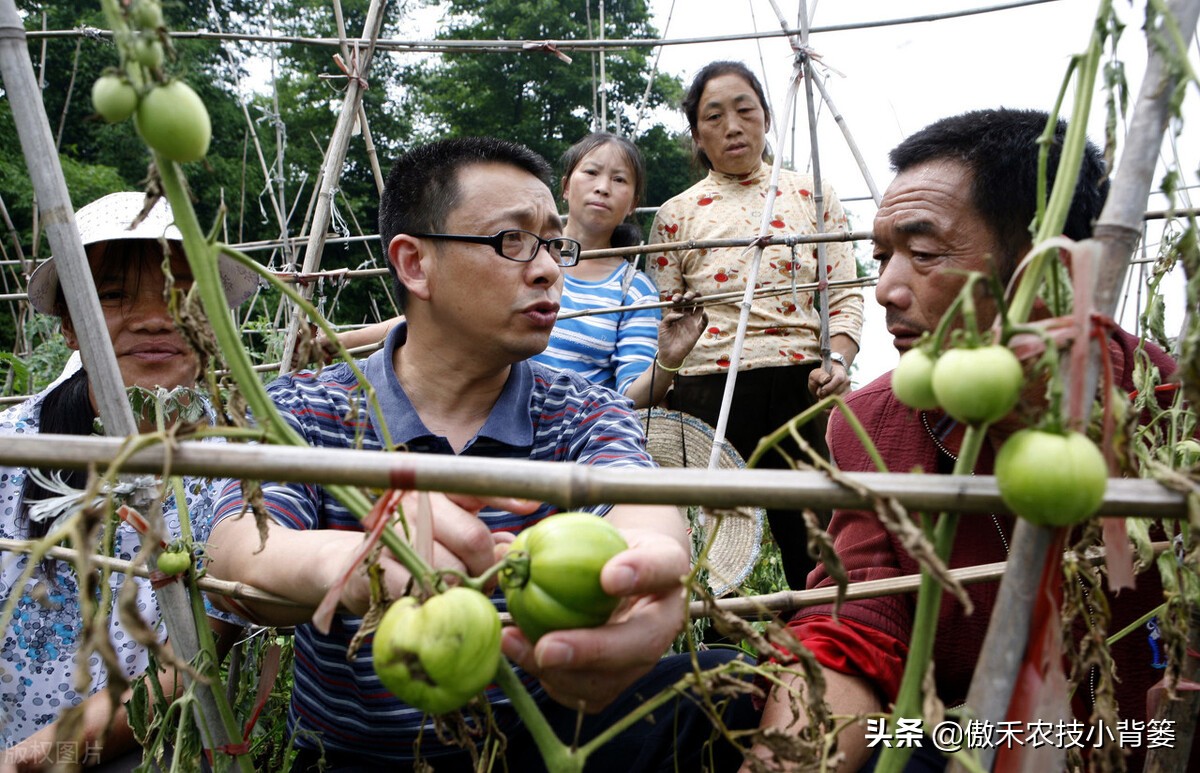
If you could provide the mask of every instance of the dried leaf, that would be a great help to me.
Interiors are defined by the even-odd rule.
[[[849,581],[844,565],[835,550],[833,536],[825,530],[816,514],[810,508],[804,508],[803,517],[806,525],[808,550],[809,554],[813,559],[822,563],[827,574],[837,585],[837,594],[832,611],[833,618],[836,623],[839,608],[843,603]]]
[[[363,520],[364,528],[370,529],[364,535],[363,541],[340,569],[337,581],[332,584],[312,617],[312,625],[323,634],[328,634],[334,616],[340,603],[345,587],[359,566],[375,548],[382,533],[390,521],[390,514],[393,513],[402,495],[400,491],[390,490],[377,500],[371,511]]]
[[[966,614],[973,614],[973,605],[963,585],[950,574],[947,566],[936,554],[934,547],[920,527],[911,519],[903,506],[895,499],[875,497],[875,510],[885,528],[898,539],[907,551],[920,565],[923,571],[927,571],[938,580],[944,591],[951,593],[963,607]]]

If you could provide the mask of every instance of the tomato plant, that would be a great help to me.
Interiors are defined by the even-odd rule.
[[[191,556],[189,552],[183,549],[171,549],[160,552],[156,562],[159,570],[165,574],[175,576],[183,573],[191,566]]]
[[[1174,448],[1175,457],[1181,467],[1190,468],[1200,462],[1200,443],[1194,439],[1188,438],[1179,442]]]
[[[906,406],[918,410],[930,410],[938,407],[938,402],[933,390],[932,379],[935,361],[924,349],[914,348],[904,353],[900,358],[899,362],[892,375],[892,389],[897,399]]]
[[[392,604],[382,618],[373,640],[374,669],[386,688],[402,700],[430,714],[442,714],[459,709],[491,682],[500,664],[500,618],[491,600],[476,590],[456,586],[420,604],[412,597],[405,597]]]
[[[115,74],[104,74],[94,82],[91,93],[92,103],[95,110],[107,123],[119,123],[125,121],[134,113],[138,103],[137,92],[127,80]]]
[[[1078,432],[1063,434],[1027,428],[1012,435],[999,450],[995,465],[995,478],[1003,501],[1016,514],[1038,525],[1065,526],[1080,522],[1094,514],[1103,500],[1107,482],[1107,466],[1101,452],[1089,438]]]
[[[969,424],[991,423],[1007,415],[1017,405],[1025,379],[1019,360],[1008,348],[998,345],[975,348],[956,348],[943,352],[934,365],[931,380],[933,392],[942,408],[954,419]]]
[[[200,97],[186,84],[181,81],[175,80],[165,85],[155,87],[141,98],[135,114],[135,125],[139,133],[152,148],[170,160],[180,163],[197,161],[203,158],[207,152],[211,138],[211,122],[207,111]]]
[[[605,593],[600,584],[600,572],[607,561],[629,547],[620,533],[602,518],[589,513],[569,512],[552,516],[521,532],[510,547],[505,566],[500,573],[500,583],[508,603],[508,609],[521,631],[533,642],[549,631],[597,626],[606,622],[620,600]]]

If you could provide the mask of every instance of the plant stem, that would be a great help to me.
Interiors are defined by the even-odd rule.
[[[905,669],[892,717],[894,726],[896,719],[923,716],[922,686],[931,660],[943,592],[941,585],[928,570],[923,569],[912,628],[913,632]],[[953,475],[968,475],[972,472],[986,436],[987,424],[967,426],[962,446],[953,471]],[[957,513],[945,512],[940,514],[932,530],[934,549],[939,559],[946,563],[954,542],[959,517]],[[912,752],[912,747],[884,747],[876,769],[880,773],[900,773]]]
[[[1087,118],[1090,112],[1093,89],[1105,40],[1105,21],[1111,14],[1111,0],[1104,0],[1100,5],[1087,50],[1077,60],[1076,98],[1060,156],[1054,185],[1033,241],[1036,245],[1062,232],[1074,195],[1087,139]],[[1030,262],[1009,308],[1008,321],[1014,324],[1021,324],[1028,320],[1051,253],[1044,252]]]
[[[200,652],[196,666],[209,681],[202,687],[211,693],[226,733],[232,744],[238,744],[242,738],[242,731],[229,700],[221,678],[219,665],[216,658],[217,648],[210,626],[202,594],[196,584],[194,561],[183,576],[187,578],[189,597],[200,643]],[[180,513],[181,524],[186,520],[185,494],[182,479],[174,476],[171,481]],[[242,773],[253,773],[254,767],[249,755],[235,755],[234,760]],[[224,754],[214,748],[214,755]]]
[[[337,347],[339,355],[355,375],[374,413],[376,430],[384,447],[391,451],[394,447],[375,389],[358,367],[356,361],[338,339],[337,333],[315,306],[289,283],[284,282],[259,263],[245,254],[226,245],[220,245],[220,251],[260,275],[300,308],[310,320],[320,327],[329,341]]]
[[[582,773],[587,754],[570,749],[558,738],[517,676],[507,658],[503,658],[494,680],[509,698],[513,707],[521,718],[542,755],[544,762],[549,773]]]
[[[834,395],[823,399],[798,415],[769,435],[761,439],[749,459],[745,460],[748,468],[754,468],[765,453],[775,446],[791,433],[792,428],[801,426],[831,406],[836,406],[853,430],[880,472],[887,472],[887,467],[862,425],[840,396]]]

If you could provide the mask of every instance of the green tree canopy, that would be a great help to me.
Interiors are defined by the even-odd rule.
[[[408,68],[404,82],[424,122],[423,133],[445,136],[491,135],[522,142],[555,163],[569,146],[596,126],[594,68],[588,54],[575,54],[571,65],[544,51],[490,52],[448,53]],[[440,38],[462,40],[584,40],[600,38],[598,0],[566,3],[559,0],[452,0],[445,4],[447,15]],[[636,137],[648,164],[648,203],[657,204],[682,189],[691,181],[686,147],[651,116],[659,108],[676,109],[683,92],[677,78],[656,74],[644,109],[650,120],[642,120],[642,133]],[[648,48],[608,50],[605,61],[608,124],[602,128],[628,136],[632,133],[651,68]],[[605,39],[652,39],[658,37],[646,0],[605,0]]]

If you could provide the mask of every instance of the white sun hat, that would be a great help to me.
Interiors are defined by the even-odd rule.
[[[117,192],[105,196],[79,209],[74,218],[84,247],[101,242],[134,239],[141,239],[182,241],[182,235],[174,223],[174,217],[168,201],[160,197],[150,211],[135,227],[131,225],[144,208],[146,197],[143,192]],[[28,296],[31,306],[42,313],[55,315],[59,280],[54,258],[50,257],[39,265],[29,278]],[[218,264],[224,292],[232,308],[250,298],[259,283],[256,272],[223,255]]]

